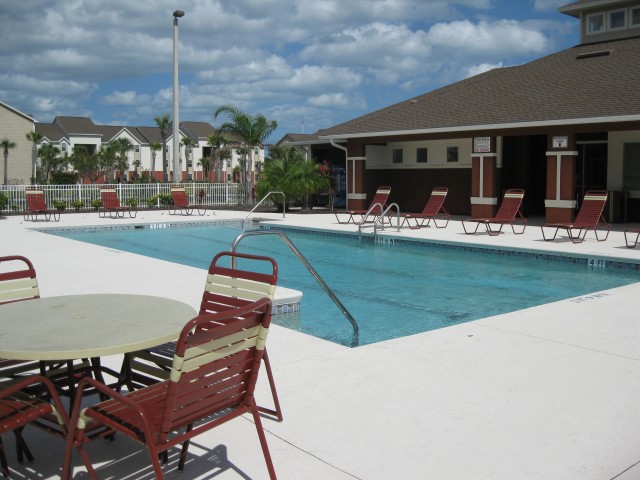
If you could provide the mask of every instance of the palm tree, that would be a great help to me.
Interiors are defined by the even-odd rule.
[[[69,161],[73,167],[78,173],[82,184],[82,178],[90,178],[91,183],[95,183],[101,173],[101,156],[99,153],[93,154],[88,153],[85,147],[79,145],[74,147],[72,155],[69,157]]]
[[[40,147],[39,152],[39,156],[42,162],[42,168],[44,172],[44,178],[47,184],[50,182],[50,177],[52,172],[57,170],[67,160],[59,158],[60,150],[59,148],[50,144],[45,144]]]
[[[109,143],[109,148],[113,150],[112,162],[112,169],[121,171],[121,177],[127,171],[129,167],[127,153],[135,148],[129,138],[121,137]]]
[[[185,169],[188,175],[189,171],[189,149],[194,147],[198,145],[198,144],[199,143],[192,138],[187,136],[182,139],[181,143],[185,148],[184,147],[185,153]],[[180,159],[180,164],[181,162],[181,157]]]
[[[163,147],[163,145],[157,142],[151,142],[150,145],[151,154],[152,158],[151,165],[151,179],[149,180],[153,180],[154,178],[155,167],[156,153],[159,150]]]
[[[216,133],[208,137],[208,145],[212,147],[210,161],[213,166],[215,173],[215,177],[214,181],[219,182],[222,177],[222,167],[225,159],[231,158],[232,154],[230,149],[226,146],[229,142],[227,138],[220,132],[216,132]]]
[[[157,125],[160,130],[160,134],[162,141],[163,174],[163,181],[168,182],[169,174],[168,176],[169,166],[167,160],[167,140],[169,133],[173,126],[173,122],[172,122],[168,113],[163,114],[165,115],[160,116],[156,116],[154,119]]]
[[[32,170],[31,181],[33,185],[36,181],[36,173],[38,153],[38,144],[42,141],[44,137],[41,133],[37,132],[30,132],[25,135],[27,140],[32,143]]]
[[[8,162],[9,150],[16,147],[16,143],[4,137],[0,142],[0,146],[3,150],[4,156],[4,185],[8,185]]]
[[[241,165],[242,183],[247,187],[251,187],[248,176],[248,171],[252,161],[255,148],[263,145],[271,134],[277,127],[277,121],[273,120],[268,120],[261,114],[254,116],[249,115],[242,112],[234,106],[230,105],[223,105],[216,110],[214,114],[214,118],[223,113],[230,117],[230,121],[222,124],[219,129],[220,132],[232,134],[243,142],[246,150],[242,155]],[[246,187],[245,194],[248,200],[251,189]],[[247,161],[247,150],[249,153],[249,165]]]

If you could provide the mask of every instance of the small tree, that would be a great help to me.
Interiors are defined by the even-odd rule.
[[[44,138],[42,134],[38,132],[30,132],[25,135],[27,140],[32,143],[32,168],[31,183],[34,184],[36,180],[37,170],[38,149],[38,145]]]
[[[154,178],[156,155],[158,150],[162,149],[163,145],[160,143],[156,142],[152,142],[151,144],[150,142],[151,158],[151,175],[152,179]]]
[[[99,154],[89,154],[84,146],[75,146],[73,152],[73,153],[69,158],[69,160],[74,169],[78,172],[80,179],[87,178],[93,183],[95,183],[101,174],[101,162]]]
[[[0,142],[0,146],[3,150],[4,160],[4,185],[8,185],[8,164],[9,150],[14,148],[17,146],[16,143],[4,137]]]
[[[38,152],[42,165],[42,172],[43,178],[46,183],[50,183],[51,179],[51,173],[60,169],[68,160],[59,156],[60,152],[59,148],[50,144],[46,144],[41,146]]]
[[[173,123],[170,118],[169,114],[163,114],[165,115],[155,117],[154,119],[160,131],[162,142],[163,175],[163,181],[168,183],[169,173],[169,166],[167,160],[167,140],[169,133],[173,126]]]
[[[216,133],[208,137],[208,143],[211,147],[210,165],[212,165],[215,173],[215,182],[221,182],[222,174],[222,169],[224,161],[231,158],[232,154],[231,150],[227,145],[230,141],[222,134],[216,131]]]

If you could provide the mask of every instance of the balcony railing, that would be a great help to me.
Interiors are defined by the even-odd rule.
[[[138,208],[161,208],[166,206],[166,199],[171,198],[170,187],[175,184],[167,183],[151,183],[143,184],[123,183],[110,185],[100,184],[51,185],[37,186],[43,190],[49,208],[54,209],[54,201],[64,202],[66,211],[90,211],[95,209],[93,202],[100,199],[100,188],[110,187],[116,189],[121,204],[126,206],[131,199],[137,200]],[[246,206],[245,186],[235,183],[188,183],[183,185],[191,203],[204,205],[210,207],[237,207],[242,208]],[[25,185],[0,185],[0,191],[8,196],[8,203],[2,213],[22,213],[26,207],[25,190],[31,186]]]

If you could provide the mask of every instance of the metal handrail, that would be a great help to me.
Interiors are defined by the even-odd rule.
[[[396,211],[397,221],[397,231],[400,232],[400,209],[398,204],[396,203],[392,203],[384,210],[380,216],[383,230],[384,228],[384,219],[387,214],[392,207],[395,207]],[[390,225],[391,227],[391,222]]]
[[[238,245],[242,239],[248,236],[261,235],[278,235],[283,241],[293,252],[296,256],[303,264],[325,291],[351,324],[353,329],[352,346],[357,346],[359,343],[359,327],[356,321],[346,308],[307,260],[286,235],[283,231],[275,229],[269,230],[248,230],[241,233],[237,236],[232,245],[232,251],[236,251]],[[234,264],[231,268],[235,268]]]
[[[284,193],[280,191],[270,191],[256,204],[243,220],[242,223],[242,228],[244,228],[244,223],[251,214],[272,194],[281,194],[283,197],[283,218],[285,218],[286,201],[286,197]]]
[[[362,216],[362,220],[358,224],[358,237],[361,241],[362,233],[362,229],[373,225],[374,233],[373,231],[374,239],[377,238],[377,233],[378,223],[382,224],[382,229],[384,229],[384,219],[387,214],[392,207],[396,207],[397,217],[397,231],[400,231],[400,209],[398,203],[393,203],[386,208],[380,203],[376,203],[370,207],[366,214]],[[379,215],[376,215],[373,222],[365,222],[366,219],[377,206],[383,212]]]

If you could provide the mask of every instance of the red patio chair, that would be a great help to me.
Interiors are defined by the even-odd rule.
[[[434,220],[434,225],[438,228],[445,228],[449,223],[450,215],[444,207],[444,203],[448,192],[448,187],[434,187],[430,196],[422,212],[418,213],[409,213],[401,214],[402,219],[401,228],[406,223],[411,229],[418,229],[424,226],[428,227],[431,220]],[[445,224],[440,226],[437,223],[437,219],[445,219]],[[411,226],[411,220],[415,220],[415,226]],[[426,225],[423,223],[427,221]]]
[[[271,318],[271,302],[267,297],[256,302],[220,313],[201,315],[189,321],[183,329],[177,342],[170,375],[168,380],[123,395],[90,378],[80,380],[71,419],[62,478],[67,479],[71,475],[73,450],[77,448],[92,478],[96,475],[84,446],[88,441],[116,432],[146,445],[149,452],[156,478],[163,479],[160,457],[166,462],[166,452],[175,446],[183,445],[177,470],[183,470],[190,439],[246,413],[251,413],[255,424],[270,478],[275,480],[276,476],[255,399],[254,392]],[[84,409],[81,408],[82,391],[87,385],[92,385],[110,399]]]
[[[379,186],[367,210],[356,210],[336,211],[334,213],[339,224],[357,223],[368,222],[370,217],[381,216],[387,206],[387,202],[390,194],[391,188],[390,186]],[[346,221],[341,221],[339,215],[349,215]],[[358,222],[356,222],[356,216],[360,216]]]
[[[110,218],[115,218],[124,217],[124,213],[127,212],[131,218],[135,218],[137,213],[136,209],[130,206],[121,206],[116,190],[113,188],[101,188],[100,192],[102,204],[98,211],[101,218],[105,218],[108,212]]]
[[[577,215],[574,222],[570,223],[549,223],[541,226],[543,237],[545,241],[553,241],[556,237],[559,230],[566,230],[568,236],[573,243],[580,243],[584,240],[588,230],[593,230],[598,241],[605,241],[608,237],[611,226],[605,219],[603,215],[603,211],[608,197],[608,191],[591,190],[586,192],[583,202]],[[553,237],[547,238],[545,235],[545,228],[556,228]],[[598,229],[606,230],[605,238],[600,238],[598,235]],[[577,229],[577,235],[573,232]]]
[[[171,192],[173,199],[173,206],[169,206],[169,213],[173,215],[177,213],[177,210],[179,210],[187,215],[191,215],[193,213],[194,205],[191,205],[187,197],[185,189],[183,186],[171,186]],[[195,205],[199,215],[204,215],[206,211],[205,207],[201,205]]]
[[[512,230],[514,234],[523,234],[527,225],[527,220],[522,213],[521,207],[525,191],[522,189],[509,189],[505,192],[503,200],[495,216],[491,218],[470,218],[462,221],[463,228],[466,234],[475,234],[481,224],[485,226],[487,233],[492,236],[500,234],[504,225],[507,224],[511,225]],[[467,231],[465,223],[476,223],[476,228],[472,231]],[[520,224],[523,226],[522,231],[516,231],[514,224]],[[490,226],[495,224],[500,226],[497,230]]]
[[[18,461],[22,462],[24,453],[27,457],[32,462],[33,457],[22,435],[22,430],[29,424],[33,425],[64,438],[66,437],[69,419],[65,409],[52,383],[44,377],[37,374],[9,384],[5,382],[0,391],[0,465],[5,477],[9,476],[8,464],[1,438],[2,434],[12,431],[15,435]],[[38,392],[39,396],[44,393],[53,401],[53,405],[43,397],[33,397],[28,391]]]
[[[202,296],[199,314],[216,313],[242,307],[264,297],[273,300],[278,276],[278,265],[273,258],[237,252],[220,252],[213,259],[209,268],[204,291]],[[123,382],[129,389],[133,389],[153,384],[168,378],[175,348],[175,341],[151,349],[134,352],[125,355],[122,370]],[[260,411],[276,417],[281,422],[283,417],[268,355],[265,350],[263,358],[275,408],[259,407]],[[222,260],[230,260],[231,268],[221,266]],[[247,264],[254,268],[249,269]]]
[[[25,257],[17,255],[0,257],[0,305],[13,302],[29,300],[39,298],[40,294],[35,269],[30,260]],[[39,369],[39,362],[35,361],[14,360],[8,359],[0,359],[0,379],[5,378],[13,378],[34,370]]]
[[[41,188],[33,187],[29,187],[25,190],[26,206],[24,214],[24,220],[27,221],[31,218],[32,221],[36,221],[38,215],[43,215],[46,221],[50,221],[52,217],[54,221],[59,221],[60,217],[60,212],[55,209],[49,209],[46,203],[44,192]]]

